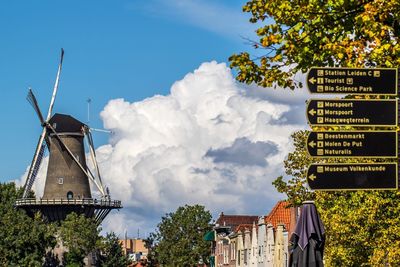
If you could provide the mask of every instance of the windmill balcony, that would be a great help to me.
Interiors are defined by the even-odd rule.
[[[100,200],[88,198],[82,199],[43,199],[29,198],[25,198],[23,199],[18,199],[15,204],[18,208],[19,206],[32,205],[62,205],[66,204],[81,205],[87,205],[118,208],[121,208],[121,201],[117,200],[104,200],[102,199]]]

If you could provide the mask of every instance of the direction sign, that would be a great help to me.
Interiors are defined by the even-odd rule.
[[[363,100],[345,99],[341,100],[331,99],[333,100],[325,99],[313,99],[308,102],[306,112],[307,120],[311,126],[330,126],[334,125],[365,126],[373,126],[396,127],[398,122],[398,101],[394,99],[390,100]]]
[[[307,179],[308,183],[311,189],[316,190],[369,190],[376,189],[383,190],[398,189],[398,168],[397,163],[377,163],[363,164],[313,164],[308,168]]]
[[[397,95],[398,73],[396,68],[376,68],[370,69],[362,68],[358,69],[354,68],[318,68],[314,67],[310,69],[307,78],[307,83],[310,93],[337,94],[359,94],[378,95],[382,94],[387,95]]]
[[[313,157],[336,158],[342,157],[353,158],[365,157],[380,158],[396,158],[398,155],[398,135],[396,131],[356,131],[340,132],[332,131],[326,132],[320,131],[322,132],[310,132],[307,141],[307,148],[309,155]]]

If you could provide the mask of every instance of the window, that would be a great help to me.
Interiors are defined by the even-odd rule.
[[[59,178],[58,179],[58,184],[62,185],[63,183],[63,178],[61,177]]]
[[[69,200],[73,199],[73,192],[72,191],[68,191],[67,194],[67,199]]]
[[[228,259],[228,253],[229,249],[228,251],[228,246],[224,246],[223,261],[224,264],[228,264],[229,260]]]

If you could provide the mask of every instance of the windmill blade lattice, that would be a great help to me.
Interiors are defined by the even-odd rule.
[[[43,128],[43,131],[39,139],[39,141],[30,167],[28,173],[24,186],[23,197],[24,198],[28,197],[28,193],[29,193],[35,180],[37,175],[40,168],[41,162],[42,162],[46,147],[46,143],[45,145],[44,140],[46,133],[46,128]]]

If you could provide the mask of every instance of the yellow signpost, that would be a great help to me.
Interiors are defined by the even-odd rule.
[[[361,68],[332,68],[326,67],[322,68],[314,67],[310,69],[307,78],[307,83],[310,93],[329,94],[341,94],[386,95],[397,95],[398,81],[398,73],[396,68],[373,68],[369,69]]]
[[[338,129],[349,126],[358,128],[353,131],[334,130],[328,131],[315,131],[309,133],[306,144],[308,153],[312,157],[322,159],[346,158],[350,159],[361,158],[379,158],[398,159],[398,101],[393,99],[312,99],[307,102],[306,115],[310,127],[333,127]],[[307,180],[311,189],[316,190],[393,190],[398,189],[398,162],[388,162],[382,163],[374,162],[370,163],[345,164],[339,163],[321,163],[309,165]],[[307,78],[307,84],[311,93],[328,94],[379,95],[394,96],[398,94],[398,70],[394,68],[357,69],[353,68],[313,68],[309,72]],[[371,127],[381,127],[390,128],[391,130],[377,130]]]
[[[387,99],[383,100],[377,99],[370,100],[360,99],[312,99],[307,102],[306,115],[308,122],[311,126],[333,126],[337,125],[358,126],[366,126],[370,127],[374,126],[385,127],[396,127],[398,123],[398,101],[394,99]]]
[[[311,164],[307,173],[307,180],[311,189],[316,190],[330,191],[343,190],[396,190],[398,187],[398,168],[397,163],[369,163],[347,164],[341,164],[338,163],[334,164]]]
[[[320,158],[397,158],[398,154],[398,135],[396,131],[347,131],[345,132],[329,131],[310,132],[307,141],[307,150],[310,156]]]

